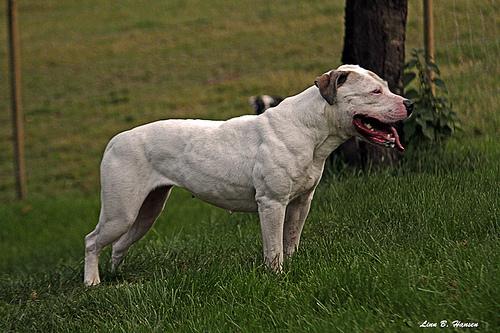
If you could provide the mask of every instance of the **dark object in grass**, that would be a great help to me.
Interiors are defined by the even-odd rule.
[[[272,107],[276,106],[283,101],[284,98],[279,96],[261,95],[256,95],[258,96],[251,96],[249,99],[249,103],[253,108],[255,112],[257,115],[261,114],[266,110]]]

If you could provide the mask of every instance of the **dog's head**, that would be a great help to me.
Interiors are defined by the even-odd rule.
[[[398,134],[394,126],[396,122],[406,119],[412,113],[412,102],[404,97],[395,94],[390,91],[386,82],[374,73],[355,65],[343,65],[338,68],[322,75],[316,79],[315,84],[318,88],[321,95],[328,104],[328,112],[336,113],[334,118],[337,119],[337,125],[345,129],[348,135],[358,136],[372,143],[401,150],[405,150],[400,142]]]

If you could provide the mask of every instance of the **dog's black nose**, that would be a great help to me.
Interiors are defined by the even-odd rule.
[[[406,109],[408,117],[409,116],[410,116],[413,111],[414,106],[414,102],[408,99],[405,99],[403,102],[404,105]]]

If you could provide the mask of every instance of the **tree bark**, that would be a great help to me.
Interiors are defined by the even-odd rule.
[[[407,16],[407,0],[346,0],[345,15],[345,26],[344,47],[341,61],[345,64],[357,64],[374,72],[387,81],[392,92],[400,95],[403,91],[402,77],[404,65],[406,20]],[[363,142],[357,139],[349,141],[338,149],[348,164],[356,164],[365,167],[369,165],[389,165],[395,163],[399,158],[399,153],[395,150],[391,150]],[[397,130],[401,133],[401,127]]]

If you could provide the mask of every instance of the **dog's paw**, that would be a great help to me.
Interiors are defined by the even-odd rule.
[[[84,285],[88,287],[95,286],[100,284],[100,279],[98,274],[97,274],[90,277],[86,277],[84,280]]]

